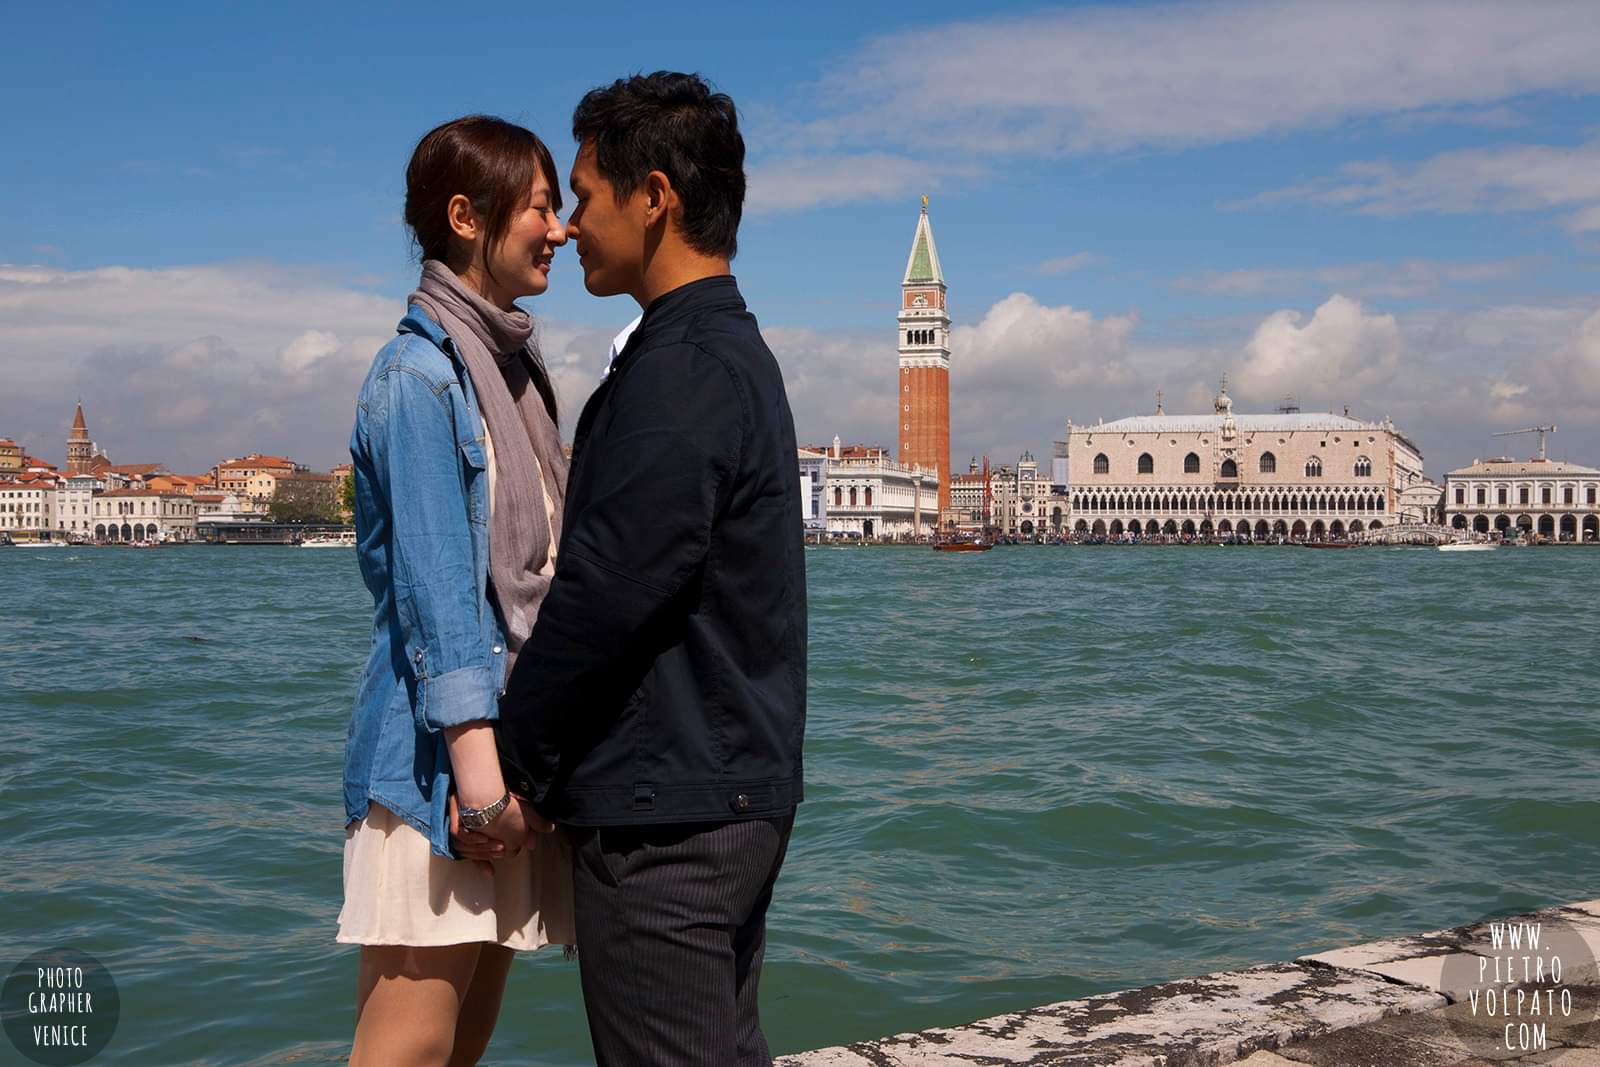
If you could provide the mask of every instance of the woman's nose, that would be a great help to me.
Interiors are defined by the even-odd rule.
[[[550,245],[558,247],[568,242],[568,225],[558,218],[547,233],[547,240]]]

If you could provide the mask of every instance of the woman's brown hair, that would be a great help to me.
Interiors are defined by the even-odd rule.
[[[407,167],[404,218],[423,259],[448,261],[451,235],[447,208],[452,196],[464,195],[484,225],[485,270],[489,254],[502,242],[514,216],[527,207],[536,176],[542,172],[548,186],[551,210],[559,211],[562,205],[556,168],[550,150],[533,132],[497,117],[473,114],[440,125],[421,138]],[[554,390],[536,345],[529,344],[534,380],[553,421],[558,410]]]

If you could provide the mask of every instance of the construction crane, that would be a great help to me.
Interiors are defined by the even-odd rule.
[[[1546,434],[1556,432],[1557,427],[1553,425],[1548,426],[1541,426],[1513,431],[1496,432],[1492,436],[1498,437],[1511,436],[1532,433],[1539,433],[1539,459],[1543,462],[1546,458]]]

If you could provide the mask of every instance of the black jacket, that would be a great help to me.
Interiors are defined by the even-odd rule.
[[[586,404],[577,425],[555,576],[502,698],[498,734],[511,789],[527,794],[543,814],[559,822],[587,826],[757,818],[787,813],[801,800],[807,629],[800,480],[793,422],[780,370],[730,275],[692,282],[653,301],[608,376]]]

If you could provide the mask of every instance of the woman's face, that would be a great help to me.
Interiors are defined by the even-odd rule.
[[[498,246],[486,250],[483,295],[498,306],[508,310],[515,299],[544,293],[548,287],[548,276],[556,248],[567,242],[566,227],[552,208],[551,193],[547,178],[541,173],[535,180],[527,207],[513,216]]]

